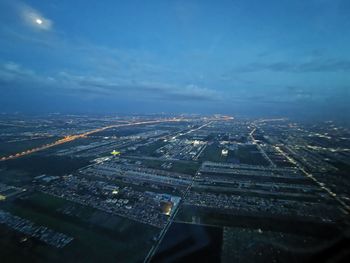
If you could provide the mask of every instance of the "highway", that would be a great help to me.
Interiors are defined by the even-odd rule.
[[[173,137],[172,138],[172,139],[176,139],[178,137],[189,134],[195,131],[197,131],[213,123],[213,121],[209,121],[211,122],[208,122],[194,129],[192,129],[184,133],[180,133]]]
[[[252,141],[252,143],[256,145],[259,151],[270,164],[270,167],[274,167],[275,168],[276,166],[266,153],[262,148],[254,137],[253,135],[257,128],[254,128],[249,134],[250,137]]]
[[[143,263],[147,263],[151,262],[152,259],[155,254],[156,253],[168,230],[174,221],[178,212],[182,202],[185,200],[191,189],[197,176],[197,173],[194,177],[193,175],[190,185],[186,188],[185,192],[180,201],[171,215],[164,228],[162,229],[156,242],[152,247],[147,255],[144,260]]]
[[[313,181],[323,190],[328,194],[341,205],[344,209],[343,211],[347,214],[349,214],[350,210],[350,207],[344,202],[339,198],[337,196],[332,190],[324,185],[324,183],[323,183],[318,180],[310,173],[305,170],[298,162],[285,152],[279,147],[278,146],[274,146],[275,149],[281,154],[291,163],[297,167],[304,175]]]
[[[103,131],[112,128],[141,125],[146,124],[153,124],[167,122],[177,122],[183,120],[178,118],[173,118],[171,119],[166,119],[150,121],[134,122],[133,123],[119,124],[111,125],[96,129],[84,133],[73,135],[69,135],[52,143],[43,145],[35,148],[30,149],[17,153],[8,156],[0,157],[0,161],[5,161],[22,157],[30,154],[50,148],[69,142],[76,140],[80,138],[84,138],[88,136],[89,135]]]
[[[167,122],[171,122],[188,121],[187,119],[181,118],[172,118],[170,119],[164,119],[148,121],[135,122],[131,122],[122,124],[116,124],[103,127],[89,131],[84,133],[73,135],[69,135],[63,138],[52,143],[43,145],[35,148],[30,149],[7,156],[0,157],[0,161],[5,161],[18,158],[40,151],[60,145],[69,142],[76,140],[80,138],[84,138],[89,135],[103,131],[112,128],[116,128],[123,127],[140,125],[147,124],[154,124]],[[175,136],[175,138],[179,136],[187,134],[198,130],[212,123],[211,121],[195,129],[189,131],[183,134],[181,133]],[[224,116],[221,118],[214,118],[214,120],[232,120],[233,118],[228,116]]]

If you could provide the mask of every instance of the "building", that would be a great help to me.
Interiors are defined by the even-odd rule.
[[[172,210],[173,204],[172,202],[168,201],[161,201],[160,203],[161,209],[163,214],[168,215],[170,215]]]

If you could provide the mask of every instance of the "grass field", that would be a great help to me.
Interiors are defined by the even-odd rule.
[[[54,175],[62,175],[70,173],[80,168],[89,164],[89,160],[85,158],[74,158],[63,156],[50,156],[39,153],[26,156],[17,159],[9,160],[4,162],[0,162],[0,169],[10,171],[15,170],[24,172],[29,174],[33,177],[41,174]]]
[[[153,157],[158,157],[162,154],[156,153],[156,150],[160,148],[166,144],[163,140],[158,140],[148,145],[142,146],[137,149],[135,153],[136,153],[140,155],[148,156]]]
[[[256,214],[250,215],[242,213],[238,210],[234,213],[227,213],[214,209],[202,208],[189,205],[182,205],[175,221],[178,222],[192,222],[193,218],[197,218],[195,223],[198,223],[219,226],[238,227],[254,229],[262,228],[262,230],[295,234],[305,236],[310,236],[323,239],[338,237],[340,234],[340,227],[334,224],[330,224],[307,221],[300,217],[297,221],[295,217],[281,216],[265,216],[261,214]]]
[[[241,145],[234,151],[229,151],[229,157],[237,159],[240,163],[252,165],[261,165],[266,166],[270,164],[268,162],[258,150],[256,145]]]
[[[221,155],[222,148],[218,143],[214,143],[212,144],[207,146],[201,155],[200,154],[199,160],[203,161],[222,162],[227,162],[227,157]]]
[[[187,174],[192,175],[194,175],[200,166],[200,163],[196,162],[186,161],[165,161],[167,162],[160,160],[141,160],[143,165],[149,168],[157,169],[161,169],[163,170],[165,169],[161,167],[162,164],[171,162],[172,164],[171,168],[165,170],[169,171]]]

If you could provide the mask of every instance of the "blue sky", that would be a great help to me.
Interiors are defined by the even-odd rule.
[[[303,1],[279,0],[184,1],[116,1],[57,0],[35,1],[0,0],[0,86],[2,95],[0,99],[0,111],[57,112],[147,112],[175,112],[280,115],[303,114],[347,117],[349,113],[350,79],[350,0],[307,0]]]

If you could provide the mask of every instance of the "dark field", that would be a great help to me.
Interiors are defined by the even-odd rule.
[[[2,208],[9,211],[14,214],[32,221],[41,225],[47,226],[57,231],[65,233],[75,239],[62,250],[56,249],[34,239],[30,238],[26,242],[20,243],[21,234],[0,228],[1,235],[0,240],[4,245],[0,247],[0,252],[4,260],[12,260],[7,262],[105,262],[134,262],[141,261],[152,244],[152,237],[158,233],[158,229],[104,213],[91,208],[86,207],[71,203],[61,199],[39,193],[35,193],[25,199],[19,199],[12,203],[4,205]],[[11,239],[15,242],[5,243],[5,241]]]
[[[169,171],[193,175],[196,173],[200,166],[200,163],[189,161],[169,161],[165,162],[160,160],[144,160],[140,159],[140,160],[145,167],[156,169],[164,169],[160,166],[165,163],[170,163],[172,164],[171,168],[167,169]]]
[[[259,165],[266,166],[269,164],[264,158],[255,145],[243,145],[245,146],[240,146],[234,151],[229,151],[229,154],[228,159],[233,158],[239,162],[239,163],[253,165]]]
[[[39,175],[43,174],[52,175],[61,175],[68,174],[80,168],[89,164],[89,160],[84,158],[74,158],[62,156],[56,156],[44,155],[41,153],[37,153],[17,159],[9,160],[4,162],[0,162],[0,180],[9,182],[13,181],[16,182],[17,175],[13,178],[11,178],[11,174],[15,173],[17,174],[25,174],[24,180],[22,183],[26,183],[26,178],[32,178]],[[17,179],[21,179],[20,177]]]
[[[221,257],[222,237],[222,228],[187,224],[176,223],[171,226],[152,261],[153,262],[216,262]]]
[[[52,137],[33,139],[29,139],[18,141],[5,141],[7,142],[1,141],[0,144],[1,144],[0,151],[0,158],[3,156],[7,156],[22,152],[23,151],[37,147],[47,144],[55,142],[56,140],[60,139],[60,137],[52,136]]]

